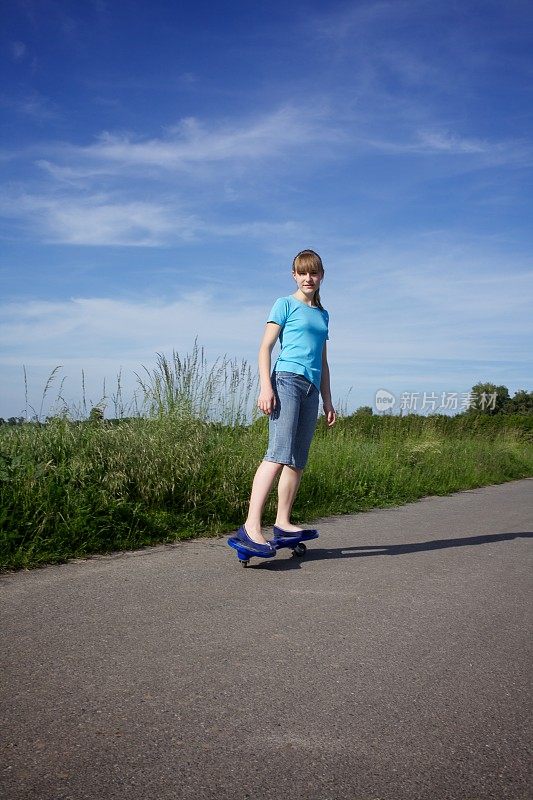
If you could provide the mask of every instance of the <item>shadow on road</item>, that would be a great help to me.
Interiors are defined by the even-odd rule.
[[[331,559],[353,557],[381,556],[394,556],[448,548],[489,544],[521,538],[533,538],[533,532],[509,532],[448,539],[432,540],[420,542],[400,544],[364,545],[350,545],[339,548],[324,548],[310,547],[305,557],[305,561],[314,560]],[[256,568],[292,569],[299,568],[301,561],[297,556],[293,558],[273,559],[252,565]]]

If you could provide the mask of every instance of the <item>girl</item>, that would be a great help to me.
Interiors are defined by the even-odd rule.
[[[247,519],[235,535],[260,554],[271,555],[275,553],[273,546],[261,534],[261,514],[275,478],[279,475],[278,490],[278,505],[275,526],[283,533],[298,533],[303,529],[290,523],[291,510],[307,460],[310,443],[316,427],[320,392],[328,427],[336,422],[336,413],[331,402],[330,379],[326,348],[328,333],[329,314],[321,305],[319,290],[325,273],[320,256],[312,250],[303,250],[293,259],[292,274],[298,288],[294,294],[278,298],[272,307],[259,351],[260,394],[257,403],[262,412],[269,415],[269,436],[268,449],[254,477]],[[271,353],[279,335],[281,350],[271,375]]]

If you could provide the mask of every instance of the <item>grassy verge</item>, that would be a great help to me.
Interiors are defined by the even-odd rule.
[[[240,525],[246,516],[252,477],[268,446],[268,418],[256,419],[252,425],[215,423],[167,411],[156,416],[125,419],[113,424],[99,419],[77,422],[59,416],[42,425],[30,423],[0,427],[0,567],[11,569],[63,562],[72,557],[128,549],[202,535],[221,535]],[[373,507],[398,505],[429,494],[439,494],[531,476],[533,472],[532,418],[527,416],[461,417],[382,417],[358,415],[341,418],[331,430],[320,418],[294,508],[293,521],[310,522],[318,516],[352,513]],[[265,509],[264,524],[272,523],[275,514],[275,487]]]

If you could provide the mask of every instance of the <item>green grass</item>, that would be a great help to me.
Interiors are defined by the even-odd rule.
[[[34,567],[98,553],[129,549],[201,535],[222,535],[237,528],[246,517],[252,479],[268,445],[268,419],[262,415],[249,424],[243,424],[242,402],[255,387],[239,393],[234,382],[230,401],[221,414],[231,419],[212,421],[189,399],[177,403],[170,377],[163,404],[154,399],[154,382],[144,387],[152,407],[149,415],[117,420],[73,420],[63,413],[42,424],[0,425],[0,566],[4,569]],[[358,512],[369,508],[397,505],[431,494],[441,494],[533,476],[533,417],[525,415],[487,415],[382,417],[361,415],[340,417],[333,428],[328,429],[322,416],[319,420],[293,512],[293,521],[311,523],[315,517]],[[264,525],[274,521],[276,494],[275,486],[265,508]]]

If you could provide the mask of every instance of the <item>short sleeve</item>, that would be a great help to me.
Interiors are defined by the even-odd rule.
[[[329,340],[329,314],[326,310],[325,312],[325,316],[326,322],[327,327],[326,340]]]
[[[289,311],[289,303],[287,298],[281,297],[276,300],[268,317],[267,322],[274,322],[283,327],[288,317]]]

